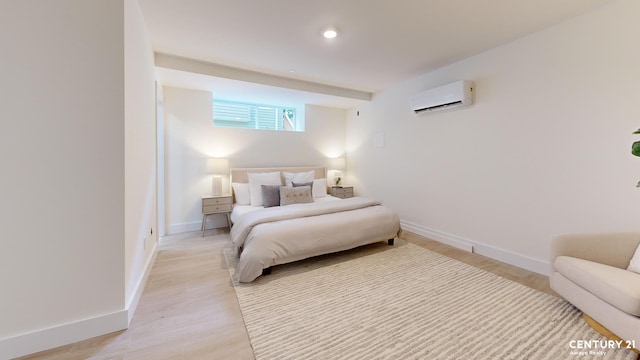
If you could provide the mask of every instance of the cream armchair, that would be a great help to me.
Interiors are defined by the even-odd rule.
[[[602,233],[600,234],[576,234],[557,236],[552,240],[551,257],[550,285],[552,289],[583,312],[588,323],[602,333],[609,336],[613,335],[623,340],[635,341],[636,347],[640,346],[640,274],[625,270],[640,242],[640,233]],[[599,324],[606,329],[598,328]],[[611,333],[606,333],[607,328]]]

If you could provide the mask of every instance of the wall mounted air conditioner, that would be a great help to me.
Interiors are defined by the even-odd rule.
[[[445,109],[458,106],[469,105],[473,104],[473,82],[469,81],[458,81],[453,83],[423,91],[411,97],[411,108],[416,114]]]

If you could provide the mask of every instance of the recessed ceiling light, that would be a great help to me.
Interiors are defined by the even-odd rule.
[[[337,36],[337,32],[336,29],[332,28],[329,28],[323,31],[323,36],[328,39],[331,39],[336,37]]]

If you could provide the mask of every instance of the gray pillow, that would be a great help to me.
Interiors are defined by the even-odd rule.
[[[311,187],[309,186],[290,187],[286,186],[282,186],[280,189],[280,205],[282,206],[294,204],[307,203],[311,203],[314,201],[312,196]]]
[[[261,188],[263,205],[265,208],[269,207],[280,206],[280,185],[261,185]]]
[[[298,183],[292,182],[292,186],[294,187],[309,186],[311,187],[312,195],[313,193],[313,182]]]

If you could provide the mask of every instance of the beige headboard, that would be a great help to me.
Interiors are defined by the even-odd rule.
[[[317,179],[326,178],[326,167],[322,166],[311,166],[309,167],[291,167],[269,168],[238,168],[230,169],[230,178],[231,182],[242,183],[248,183],[248,173],[258,173],[273,172],[280,171],[282,183],[284,184],[284,177],[282,172],[289,172],[294,173],[301,172],[305,172],[313,170],[315,174],[314,178]]]

